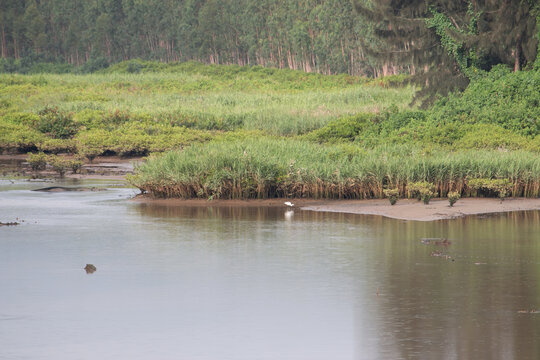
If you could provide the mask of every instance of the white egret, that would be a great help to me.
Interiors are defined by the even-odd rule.
[[[291,207],[295,206],[294,205],[294,204],[288,201],[283,203],[286,204],[284,205]]]

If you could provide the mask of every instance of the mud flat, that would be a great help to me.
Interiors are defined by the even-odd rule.
[[[470,215],[488,214],[530,210],[540,210],[540,199],[522,198],[513,198],[507,199],[501,202],[499,199],[483,198],[467,198],[459,200],[452,208],[446,199],[440,199],[432,200],[427,206],[415,200],[400,200],[396,205],[392,206],[385,200],[340,201],[334,201],[319,205],[307,205],[301,208],[304,210],[349,213],[369,215],[379,215],[391,218],[404,220],[431,221],[457,218]]]
[[[285,201],[291,201],[294,205],[293,209],[308,211],[347,213],[366,215],[378,215],[402,220],[431,221],[457,218],[469,215],[474,215],[509,212],[513,211],[540,210],[540,199],[522,198],[510,198],[501,202],[499,199],[485,198],[470,198],[460,199],[452,208],[446,199],[434,199],[427,206],[416,200],[402,199],[395,205],[391,206],[387,199],[363,200],[323,200],[301,199],[277,199],[255,200],[215,200],[211,201],[195,199],[188,200],[176,199],[156,199],[146,196],[137,196],[133,201],[141,202],[158,205],[170,206],[237,207],[258,207],[262,206],[286,208]]]
[[[87,179],[112,179],[123,180],[127,174],[133,173],[134,164],[141,162],[142,158],[138,157],[126,158],[115,156],[103,156],[97,158],[91,163],[87,162],[82,166],[82,170],[78,173],[74,174],[70,172],[65,175],[66,178]],[[7,177],[12,176],[38,178],[53,178],[58,177],[58,174],[52,170],[49,165],[45,170],[37,171],[33,171],[28,163],[26,162],[27,154],[16,154],[14,155],[0,155],[0,175]],[[69,155],[65,158],[71,158]]]

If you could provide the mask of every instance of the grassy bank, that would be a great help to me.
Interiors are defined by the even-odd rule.
[[[98,73],[84,75],[64,74],[18,75],[0,74],[0,152],[18,152],[73,153],[90,160],[99,155],[155,155],[137,170],[130,182],[143,190],[162,197],[205,198],[269,198],[273,197],[362,198],[382,197],[385,189],[399,189],[400,196],[412,196],[408,185],[420,181],[431,182],[437,195],[442,196],[454,190],[465,196],[476,194],[469,184],[470,179],[504,180],[510,183],[508,191],[515,196],[539,196],[540,170],[540,70],[532,70],[515,73],[498,66],[487,75],[472,82],[465,91],[439,100],[430,109],[422,110],[410,104],[416,90],[399,77],[371,80],[343,75],[330,76],[256,67],[211,66],[194,63],[166,64],[147,62],[125,62]]]
[[[194,145],[182,151],[170,152],[162,156],[149,159],[129,181],[143,191],[159,197],[222,199],[289,197],[359,199],[383,197],[383,188],[398,188],[402,197],[412,196],[407,186],[413,182],[426,181],[434,184],[436,194],[443,197],[450,191],[457,191],[466,196],[477,193],[468,186],[468,180],[476,178],[502,178],[511,180],[511,195],[536,197],[540,196],[540,157],[535,152],[465,151],[450,153],[441,150],[428,153],[411,146],[386,146],[365,149],[352,145],[323,145],[297,140],[264,138],[256,140],[217,142],[201,145]]]
[[[407,108],[415,90],[411,87],[388,87],[386,82],[369,82],[363,78],[344,75],[326,76],[295,71],[233,66],[210,66],[193,63],[175,64],[142,63],[138,73],[129,73],[129,63],[115,65],[104,73],[80,75],[62,74],[18,75],[0,74],[0,151],[89,152],[115,153],[122,155],[140,155],[173,149],[193,142],[206,141],[223,132],[238,131],[260,131],[275,135],[292,136],[309,132],[345,115],[380,112],[389,107]],[[60,133],[59,127],[70,127],[68,132]],[[45,126],[45,122],[54,123],[59,126]],[[55,108],[55,114],[47,110]]]

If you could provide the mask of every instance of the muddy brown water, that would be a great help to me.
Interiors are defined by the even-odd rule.
[[[375,216],[299,211],[290,212],[284,207],[186,207],[155,205],[128,201],[137,192],[115,181],[68,181],[53,183],[0,180],[0,222],[18,221],[21,225],[0,227],[0,359],[540,359],[540,294],[540,211],[532,211],[431,222],[400,221]],[[32,190],[49,186],[100,187],[107,191],[38,193]],[[422,243],[422,238],[450,240],[448,247]],[[84,265],[93,263],[97,271],[87,274]]]

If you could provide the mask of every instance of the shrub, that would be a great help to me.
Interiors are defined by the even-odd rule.
[[[49,164],[52,166],[53,170],[57,172],[61,178],[62,177],[63,177],[67,171],[71,166],[70,160],[68,160],[56,155],[49,155],[48,160]]]
[[[432,192],[434,190],[434,186],[431,183],[424,181],[420,182],[414,182],[407,185],[407,188],[411,197],[417,198],[419,200],[423,200],[423,194],[428,194],[428,192]],[[428,201],[429,203],[429,198]]]
[[[460,194],[457,192],[449,192],[448,195],[448,200],[451,208],[460,198]]]
[[[362,114],[354,116],[349,116],[332,121],[323,127],[306,134],[306,139],[322,142],[337,141],[352,141],[361,134],[365,136],[363,133],[368,132],[377,133],[376,117],[372,114]]]
[[[36,128],[41,132],[47,134],[52,137],[58,139],[65,139],[72,138],[77,132],[78,128],[77,124],[73,121],[71,113],[59,111],[57,107],[47,107],[38,113],[40,118]]]
[[[399,197],[399,189],[395,188],[397,189],[386,189],[383,191],[386,197],[388,198],[391,205],[395,205]]]
[[[82,167],[84,163],[82,159],[83,158],[75,158],[69,162],[69,165],[73,173],[75,174],[81,171]]]
[[[75,151],[76,147],[75,141],[72,139],[53,139],[46,137],[41,141],[37,142],[35,145],[39,151],[56,154],[63,152],[67,152],[71,153]]]
[[[488,196],[496,195],[502,200],[507,197],[509,192],[511,188],[511,182],[507,179],[495,179],[479,178],[474,179],[469,179],[468,184],[469,188]]]
[[[540,118],[540,71],[526,71],[512,72],[506,67],[501,65],[493,68],[488,75],[472,82],[463,93],[452,94],[435,104],[431,112],[431,120],[440,124],[452,122],[475,124],[480,123],[487,123],[498,124],[503,127],[525,136],[534,136],[540,134],[540,122],[536,120]]]
[[[423,203],[427,205],[430,201],[434,194],[432,191],[426,188],[420,190],[420,196]]]
[[[45,135],[29,127],[22,124],[7,123],[3,123],[0,116],[0,150],[7,150],[11,151],[16,150],[21,152],[36,151],[36,144],[44,139]]]
[[[42,152],[36,154],[30,153],[28,153],[27,161],[30,165],[32,170],[34,171],[43,170],[45,169],[48,161],[48,155]]]
[[[460,149],[479,149],[483,148],[490,149],[507,149],[512,150],[529,147],[530,141],[528,138],[506,129],[498,125],[488,124],[475,124],[475,125],[462,127],[466,129],[466,132],[461,139],[457,140],[454,144],[454,147]]]

